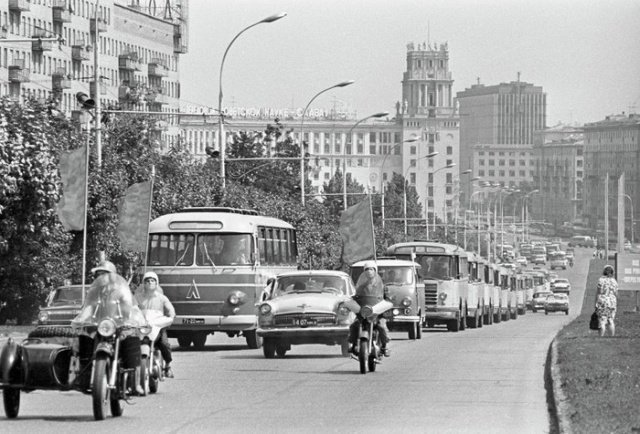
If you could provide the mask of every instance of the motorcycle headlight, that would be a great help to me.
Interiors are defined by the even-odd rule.
[[[263,315],[267,315],[271,313],[272,309],[271,305],[270,305],[266,303],[260,306],[260,313]]]
[[[360,311],[360,315],[364,318],[366,318],[370,317],[373,313],[372,307],[370,306],[362,306]]]
[[[109,337],[115,334],[116,330],[116,325],[114,321],[110,319],[104,319],[99,323],[97,331],[101,336],[105,337]]]
[[[411,298],[410,297],[406,297],[401,301],[401,305],[404,307],[408,307],[411,306],[412,302]]]
[[[48,321],[49,317],[49,316],[48,312],[40,312],[38,317],[38,321],[40,322],[44,322]]]

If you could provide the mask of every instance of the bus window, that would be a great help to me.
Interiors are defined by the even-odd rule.
[[[151,234],[149,242],[148,265],[175,266],[190,266],[193,264],[194,250],[194,240],[195,238],[193,234]]]
[[[263,265],[267,263],[267,259],[266,255],[267,249],[266,228],[260,226],[259,231],[259,249],[260,261]]]
[[[198,236],[196,260],[196,264],[200,266],[236,265],[249,264],[252,241],[250,234],[201,234]]]
[[[422,279],[431,279],[444,280],[452,278],[450,270],[451,270],[451,262],[453,257],[445,255],[424,255],[419,259],[419,263],[423,266],[417,271]]]

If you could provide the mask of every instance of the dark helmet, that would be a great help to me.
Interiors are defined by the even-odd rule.
[[[613,266],[609,265],[606,265],[603,270],[603,275],[606,276],[613,276],[615,273]]]

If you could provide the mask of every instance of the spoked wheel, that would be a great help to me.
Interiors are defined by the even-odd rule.
[[[369,351],[368,342],[364,340],[360,342],[360,346],[358,356],[361,374],[366,374],[367,370],[367,364],[369,357]]]
[[[107,405],[110,400],[110,395],[108,387],[109,360],[106,355],[99,355],[94,362],[95,363],[94,376],[92,380],[92,397],[94,420],[103,420],[106,418],[107,410]]]
[[[151,371],[150,373],[150,359],[146,356],[142,358],[140,365],[140,384],[142,388],[143,392],[142,396],[146,396],[150,390]]]
[[[149,392],[153,394],[157,392],[160,381],[163,375],[163,367],[162,357],[158,349],[154,351],[153,363],[152,367],[149,373]]]
[[[4,388],[2,393],[3,393],[4,410],[7,418],[12,419],[17,418],[19,412],[20,402],[20,388]]]
[[[110,407],[111,413],[113,417],[117,417],[122,416],[124,409],[124,404],[123,400],[119,399],[119,398],[116,393],[112,393],[110,399]]]

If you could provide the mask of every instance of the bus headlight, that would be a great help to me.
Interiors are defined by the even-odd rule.
[[[260,313],[263,315],[267,315],[271,313],[272,309],[271,305],[270,305],[266,303],[260,306]]]
[[[401,305],[406,308],[407,307],[411,306],[412,302],[411,298],[410,297],[406,297],[401,301]]]
[[[438,297],[441,302],[444,302],[446,300],[447,296],[448,295],[444,292],[440,292],[442,293],[439,293]]]
[[[116,325],[114,321],[110,319],[104,319],[99,323],[98,328],[97,330],[100,335],[104,337],[109,337],[115,334],[116,330]]]
[[[227,299],[228,303],[234,306],[236,306],[244,303],[245,297],[246,299],[246,294],[240,291],[234,291],[229,294],[229,295]]]
[[[48,312],[40,312],[38,317],[38,321],[42,323],[48,321],[49,317],[49,316]]]

